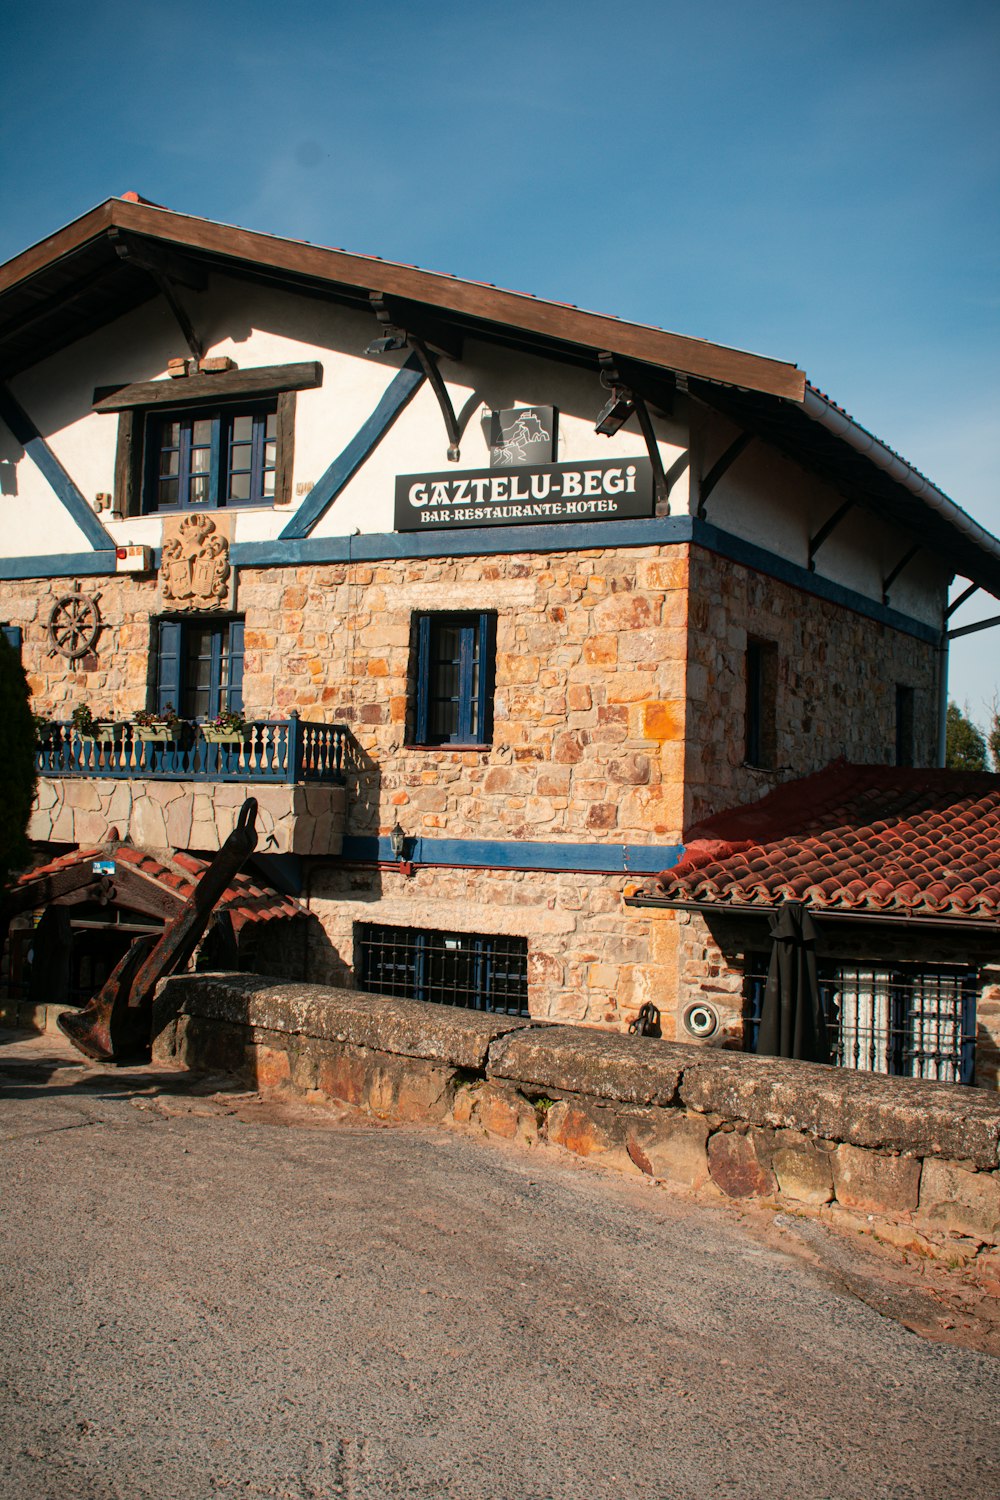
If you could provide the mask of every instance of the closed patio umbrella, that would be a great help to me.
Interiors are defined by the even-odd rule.
[[[830,1046],[818,983],[815,950],[817,931],[811,916],[800,902],[787,901],[770,920],[770,931],[773,942],[759,1029],[757,1051],[761,1054],[825,1063],[830,1062]]]

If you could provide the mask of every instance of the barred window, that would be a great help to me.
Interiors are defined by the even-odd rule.
[[[833,1045],[833,1061],[839,1066],[855,1070],[970,1085],[974,1080],[977,971],[964,966],[882,965],[861,962],[822,966],[819,976],[821,997]],[[744,1049],[756,1052],[768,965],[768,954],[749,954],[744,987]]]
[[[355,931],[356,966],[360,985],[370,992],[516,1016],[528,1016],[527,975],[527,940],[522,938],[363,924],[357,924]]]

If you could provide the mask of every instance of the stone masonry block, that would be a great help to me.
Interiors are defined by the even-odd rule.
[[[726,1195],[733,1198],[772,1197],[777,1189],[776,1179],[759,1154],[757,1143],[752,1133],[730,1132],[715,1133],[708,1142],[708,1159],[711,1178]]]
[[[537,1122],[534,1108],[514,1090],[493,1084],[486,1084],[475,1091],[475,1120],[487,1134],[495,1135],[511,1140],[519,1138],[523,1141],[536,1141],[538,1134]]]
[[[837,1200],[847,1208],[890,1215],[914,1210],[917,1205],[921,1171],[921,1162],[911,1157],[888,1156],[842,1143],[834,1152],[832,1161],[833,1179]]]
[[[291,1082],[291,1069],[289,1051],[285,1048],[259,1044],[254,1049],[254,1063],[258,1088],[264,1091],[288,1086]]]
[[[365,1102],[368,1065],[368,1055],[352,1048],[332,1048],[320,1059],[317,1070],[317,1087],[328,1096],[354,1106],[360,1106]]]
[[[823,1150],[804,1137],[801,1142],[794,1145],[778,1145],[771,1152],[771,1162],[782,1196],[793,1201],[814,1206],[821,1206],[830,1202],[834,1195],[831,1161],[831,1152]]]
[[[437,1122],[444,1118],[451,1108],[454,1074],[448,1069],[436,1067],[419,1060],[411,1060],[401,1072],[397,1082],[393,1113],[394,1118],[415,1122]]]
[[[995,1173],[968,1171],[949,1161],[929,1160],[924,1163],[920,1187],[919,1211],[921,1217],[934,1225],[992,1242],[1000,1240],[1000,1177]]]
[[[709,1177],[707,1154],[708,1125],[703,1117],[672,1110],[661,1110],[628,1127],[626,1144],[630,1159],[647,1175],[695,1189],[705,1185]]]
[[[620,1166],[628,1162],[623,1121],[614,1111],[586,1102],[557,1101],[547,1112],[546,1134],[549,1141],[581,1156],[618,1157]]]

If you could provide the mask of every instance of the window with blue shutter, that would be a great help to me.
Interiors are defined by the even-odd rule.
[[[171,706],[184,720],[199,721],[214,720],[223,709],[242,710],[242,695],[244,622],[240,620],[217,621],[196,618],[189,620],[161,620],[158,625],[156,700],[158,712],[163,713]]]
[[[23,641],[23,633],[21,627],[5,624],[0,629],[7,642],[17,653],[20,659]]]
[[[416,687],[414,721],[414,740],[417,745],[476,745],[492,743],[496,616],[490,612],[470,614],[435,613],[415,615],[416,651]]]

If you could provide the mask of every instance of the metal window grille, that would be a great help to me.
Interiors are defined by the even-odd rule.
[[[370,992],[516,1016],[528,1016],[527,973],[527,940],[522,938],[357,924],[355,949],[359,981]]]
[[[848,1069],[970,1085],[974,1080],[977,971],[963,966],[878,965],[846,964],[829,966],[820,971],[820,990],[828,1026],[833,1031],[835,1064]],[[749,955],[744,987],[744,1044],[747,1051],[756,1051],[768,964],[768,954]]]

